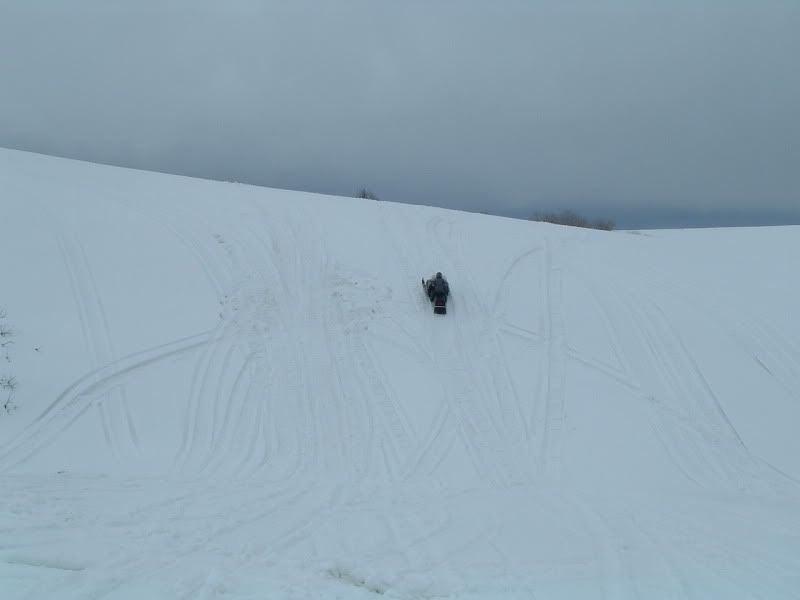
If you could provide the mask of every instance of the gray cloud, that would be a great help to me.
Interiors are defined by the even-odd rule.
[[[512,214],[566,206],[585,211],[623,210],[756,212],[800,215],[800,6],[795,2],[687,1],[656,3],[611,0],[601,3],[551,0],[501,3],[342,0],[338,2],[119,2],[0,1],[0,145],[155,170],[321,192],[351,194],[366,185],[386,199]]]

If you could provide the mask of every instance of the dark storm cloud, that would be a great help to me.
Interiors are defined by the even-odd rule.
[[[800,215],[800,4],[780,1],[604,2],[547,1],[509,2],[266,2],[62,1],[36,2],[0,0],[0,145],[141,168],[305,190],[349,194],[366,185],[386,199],[434,204],[514,215],[567,206],[583,211],[712,211]]]

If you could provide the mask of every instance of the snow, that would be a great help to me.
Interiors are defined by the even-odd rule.
[[[482,598],[800,598],[800,322],[794,315],[800,296],[793,257],[800,253],[800,227],[681,231],[597,232],[423,207],[283,191],[164,175],[0,150],[0,274],[0,305],[16,335],[0,374],[13,374],[19,383],[13,414],[0,414],[0,598]],[[446,318],[433,315],[419,278],[443,270],[454,290]]]

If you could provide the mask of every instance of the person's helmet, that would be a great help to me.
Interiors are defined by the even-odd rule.
[[[436,276],[437,279],[441,279],[442,277],[442,273],[437,271]]]

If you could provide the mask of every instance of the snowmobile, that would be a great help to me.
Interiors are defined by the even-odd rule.
[[[423,289],[431,302],[433,306],[433,313],[442,315],[446,314],[446,304],[449,293],[449,286],[446,279],[444,279],[441,273],[437,271],[436,276],[426,281],[423,277],[422,282]]]

